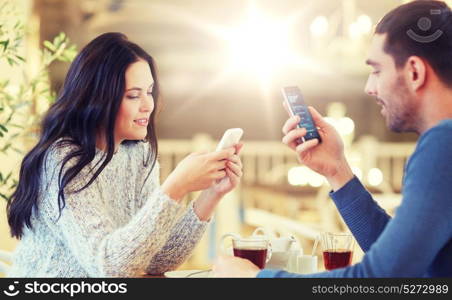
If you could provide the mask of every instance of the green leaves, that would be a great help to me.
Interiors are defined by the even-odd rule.
[[[48,41],[44,41],[44,46],[43,57],[44,65],[49,66],[54,60],[65,62],[70,62],[74,59],[77,54],[77,50],[75,45],[71,45],[68,37],[64,33],[60,33],[54,38],[52,42]]]
[[[5,41],[0,41],[0,45],[3,46],[3,52],[7,50],[5,49],[7,49],[9,44],[9,40],[3,40]]]
[[[0,78],[0,161],[9,161],[14,157],[23,158],[25,149],[21,149],[24,141],[37,138],[37,129],[43,115],[50,104],[54,102],[56,94],[50,87],[48,72],[49,65],[56,61],[71,62],[77,54],[77,49],[65,34],[61,33],[54,37],[52,41],[44,41],[42,50],[40,52],[40,60],[37,75],[31,76],[27,73],[25,53],[23,47],[26,29],[21,17],[15,10],[16,1],[0,1],[0,60],[9,65],[13,69],[15,74],[23,74],[22,78],[11,81]],[[7,170],[5,164],[0,164],[0,198],[8,200],[18,182],[18,170]],[[7,71],[2,70],[2,78],[8,78]]]
[[[0,198],[2,198],[9,202],[10,199],[12,194],[12,190],[17,186],[17,180],[13,179],[12,177],[13,173],[11,172],[9,172],[6,176],[6,178],[0,171],[0,186],[4,187],[2,188],[3,191],[7,190],[10,193],[8,194],[3,193],[5,192],[0,192]]]
[[[46,41],[43,42],[43,45],[48,49],[53,52],[56,52],[57,49],[55,47],[52,43],[46,40]]]
[[[8,130],[4,125],[0,124],[0,137],[3,137],[5,132],[6,134],[8,131]]]

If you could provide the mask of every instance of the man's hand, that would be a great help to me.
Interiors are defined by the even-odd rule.
[[[297,128],[297,125],[300,121],[299,116],[295,116],[288,119],[284,125],[282,130],[285,135],[282,139],[283,143],[287,145],[296,152],[299,162],[305,165],[314,171],[326,177],[335,191],[337,190],[353,178],[353,174],[345,158],[344,151],[344,146],[341,138],[333,126],[326,122],[318,112],[310,106],[309,109],[322,140],[321,145],[317,139],[307,141],[300,144],[297,141],[307,133],[305,128]]]
[[[213,276],[218,277],[233,278],[231,277],[245,278],[247,277],[252,278],[256,277],[260,269],[249,260],[233,256],[221,255],[215,262],[212,268]]]

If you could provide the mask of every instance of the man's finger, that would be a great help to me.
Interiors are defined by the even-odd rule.
[[[308,108],[313,118],[314,122],[317,127],[321,127],[329,126],[329,123],[328,123],[324,120],[322,116],[316,109],[311,106],[308,107]]]
[[[300,121],[300,117],[296,115],[288,119],[285,123],[282,129],[282,131],[285,135],[289,132],[295,128]]]
[[[308,141],[307,141],[297,146],[296,149],[295,149],[298,154],[302,154],[310,150],[319,144],[319,143],[318,139],[313,139]]]
[[[307,132],[305,128],[298,128],[291,131],[286,135],[283,137],[282,142],[287,145],[291,148],[295,150],[295,149],[298,145],[300,140],[299,139],[305,136]]]

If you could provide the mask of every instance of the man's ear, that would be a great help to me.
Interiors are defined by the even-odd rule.
[[[413,93],[417,91],[425,85],[427,78],[427,67],[425,62],[420,57],[416,56],[412,56],[407,59],[405,66],[405,73],[408,85],[412,89]]]

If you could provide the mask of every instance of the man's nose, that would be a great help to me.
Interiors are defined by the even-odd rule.
[[[374,81],[369,75],[369,77],[366,84],[365,89],[364,88],[365,93],[371,96],[377,96],[377,92],[375,86],[376,86]]]

